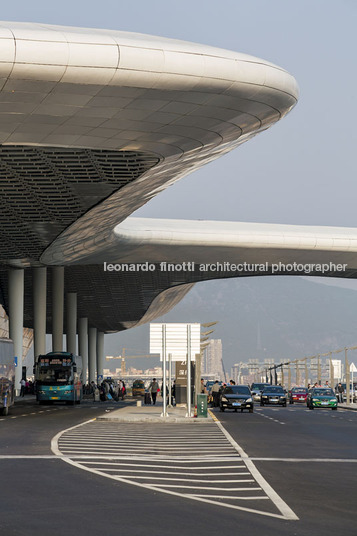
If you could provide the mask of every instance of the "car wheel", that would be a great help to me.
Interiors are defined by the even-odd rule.
[[[337,407],[332,407],[332,410],[337,410]]]
[[[286,407],[287,405],[286,401],[283,405],[283,407]]]
[[[263,404],[261,401],[260,406],[264,406],[264,402]]]
[[[233,410],[236,412],[237,412],[237,409]]]
[[[250,408],[249,411],[249,413],[253,413],[254,410],[252,409],[254,408]]]
[[[314,409],[313,405],[310,405],[309,408],[310,410],[314,410]]]

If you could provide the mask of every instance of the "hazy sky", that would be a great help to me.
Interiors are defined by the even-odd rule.
[[[40,22],[66,25],[115,29],[159,35],[212,45],[258,56],[284,67],[297,79],[301,93],[299,103],[292,113],[274,127],[231,153],[187,177],[160,195],[136,214],[143,216],[216,219],[301,224],[356,226],[356,88],[357,84],[356,51],[357,2],[353,0],[300,0],[294,3],[283,0],[182,0],[178,1],[160,0],[112,1],[64,0],[53,2],[38,0],[19,0],[11,4],[2,2],[1,17],[5,20]]]
[[[356,227],[356,89],[357,83],[356,50],[357,2],[353,0],[300,0],[294,3],[283,0],[180,0],[137,0],[132,2],[117,0],[62,0],[56,3],[45,0],[18,0],[12,3],[2,1],[1,16],[3,20],[40,22],[53,24],[122,30],[152,34],[217,46],[261,57],[287,69],[297,80],[301,91],[299,103],[289,115],[271,129],[229,154],[181,180],[137,212],[139,216],[265,222]]]

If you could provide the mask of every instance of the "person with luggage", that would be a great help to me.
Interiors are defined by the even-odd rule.
[[[155,378],[153,378],[153,379],[149,386],[149,392],[151,393],[151,397],[154,405],[156,404],[156,400],[157,394],[159,390],[159,385]]]

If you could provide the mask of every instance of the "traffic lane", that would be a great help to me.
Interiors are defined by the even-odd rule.
[[[84,403],[79,405],[71,406],[60,404],[39,406],[36,402],[25,405],[15,406],[11,409],[11,414],[1,420],[0,425],[0,455],[11,454],[16,454],[20,455],[27,454],[51,454],[51,441],[52,437],[62,430],[94,418],[106,412],[123,407],[126,402],[110,403]]]
[[[29,536],[47,535],[56,536],[97,536],[101,534],[111,535],[120,532],[141,536],[145,536],[152,531],[158,536],[167,536],[168,531],[173,536],[195,536],[212,533],[214,531],[236,533],[238,526],[240,532],[255,536],[285,536],[289,534],[305,536],[309,528],[305,523],[298,521],[288,521],[189,500],[142,489],[135,486],[113,481],[73,467],[60,460],[5,460],[0,458],[0,469],[3,481],[7,482],[6,489],[0,502],[0,532],[8,535]],[[316,530],[315,536],[322,536],[326,533]]]
[[[322,409],[311,411],[304,406],[292,408],[255,408],[253,415],[247,412],[242,413],[213,411],[215,415],[240,446],[252,457],[302,457],[341,458],[348,459],[356,457],[357,434],[357,412],[335,411]]]
[[[300,528],[305,527],[305,534],[323,535],[330,534],[343,534],[347,536],[354,536],[357,532],[356,493],[357,480],[356,475],[356,463],[310,462],[266,462],[254,461],[255,465],[276,492],[282,497],[298,516],[301,520],[297,523]],[[300,534],[300,532],[295,532],[295,524],[290,534]]]

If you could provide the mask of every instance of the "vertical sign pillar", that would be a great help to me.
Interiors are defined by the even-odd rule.
[[[347,354],[347,349],[345,346],[345,369],[346,389],[346,404],[349,405],[350,405],[350,371],[348,359]]]
[[[195,396],[196,404],[198,407],[197,398],[198,394],[200,394],[201,380],[201,354],[196,354],[195,359]]]
[[[163,366],[163,386],[162,390],[163,404],[163,411],[161,415],[161,417],[166,417],[167,415],[166,402],[166,324],[162,324],[162,356],[163,362],[162,360]]]
[[[187,412],[186,417],[191,417],[191,326],[187,324]]]
[[[168,354],[169,370],[169,403],[168,405],[171,409],[172,405],[172,354],[170,353]]]

